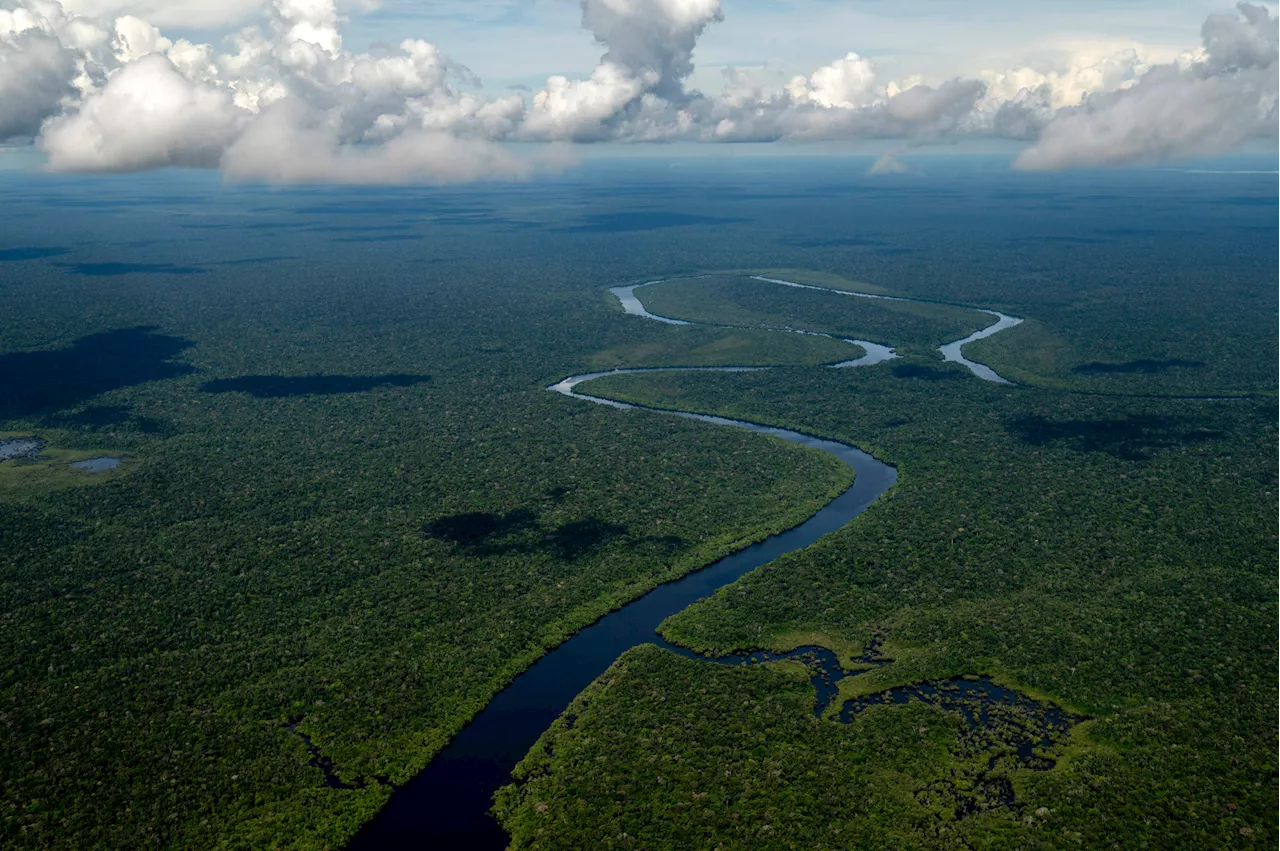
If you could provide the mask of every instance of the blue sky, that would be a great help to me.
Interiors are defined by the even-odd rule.
[[[692,83],[705,88],[718,85],[719,70],[726,65],[773,69],[780,75],[804,74],[852,50],[874,59],[888,77],[918,73],[936,79],[1052,59],[1079,46],[1137,43],[1174,52],[1197,46],[1200,26],[1209,12],[1230,10],[1230,3],[1080,0],[1069,3],[1008,0],[866,0],[723,0],[724,20],[708,28],[695,53],[698,72]],[[379,9],[365,13],[348,8],[347,43],[355,50],[378,40],[393,44],[408,36],[425,38],[477,73],[488,86],[525,85],[537,88],[549,74],[587,75],[602,52],[580,24],[581,11],[576,0],[385,0]]]
[[[871,57],[888,76],[920,74],[934,80],[1022,64],[1049,63],[1086,45],[1140,44],[1170,53],[1196,47],[1201,23],[1209,13],[1230,11],[1232,3],[1198,0],[1170,3],[1157,0],[1073,0],[1069,3],[1017,0],[723,0],[724,20],[710,27],[698,43],[696,84],[715,84],[724,65],[772,69],[780,75],[804,74],[851,51]],[[588,75],[602,51],[582,25],[578,0],[380,0],[350,0],[340,4],[349,21],[343,32],[349,49],[361,50],[379,42],[394,45],[406,38],[425,38],[477,73],[488,86],[541,85],[550,73],[578,77]],[[88,10],[130,9],[172,33],[209,41],[254,16],[255,0],[231,0],[215,5],[202,0],[151,0],[139,4],[117,0],[81,0]],[[194,20],[216,25],[195,28],[185,25]]]

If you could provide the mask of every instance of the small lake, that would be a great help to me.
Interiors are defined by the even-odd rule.
[[[12,438],[0,439],[0,462],[21,458],[33,458],[45,447],[45,441],[35,437],[24,437],[22,438]]]
[[[117,457],[99,457],[70,463],[69,466],[75,469],[90,473],[97,473],[104,472],[115,469],[121,465],[121,459]]]

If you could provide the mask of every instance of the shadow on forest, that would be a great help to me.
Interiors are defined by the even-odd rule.
[[[1124,460],[1149,460],[1151,451],[1202,442],[1222,438],[1221,432],[1199,427],[1190,427],[1185,418],[1131,413],[1128,417],[1104,420],[1053,420],[1035,414],[1011,419],[1007,426],[1008,431],[1030,445],[1043,445],[1056,441],[1064,441],[1074,450],[1084,452],[1103,452]]]
[[[558,229],[563,232],[592,232],[603,233],[652,230],[671,227],[694,225],[724,225],[750,221],[742,218],[713,217],[682,213],[659,211],[650,212],[637,212],[594,214],[584,216],[579,223]]]
[[[154,274],[187,275],[203,274],[205,270],[196,267],[178,266],[165,263],[143,263],[99,262],[97,263],[57,263],[58,267],[79,275],[93,277],[110,277],[131,274]]]
[[[43,419],[44,424],[54,428],[100,430],[123,430],[151,434],[163,434],[171,431],[169,424],[162,420],[150,417],[132,415],[130,407],[121,405],[111,406],[92,406],[70,413],[58,413],[47,416]]]
[[[147,382],[183,376],[194,371],[190,366],[172,361],[193,343],[181,337],[156,334],[153,327],[137,327],[99,333],[75,340],[69,347],[47,351],[16,352],[0,355],[0,419],[25,417],[71,407],[102,393]]]
[[[480,217],[492,215],[494,211],[493,207],[429,196],[409,197],[354,197],[340,201],[324,202],[297,208],[294,212],[299,215],[348,215],[371,214],[384,218],[394,215],[420,216],[425,215],[459,215],[468,214]]]
[[[931,381],[959,380],[965,378],[964,374],[957,370],[939,368],[917,364],[903,363],[905,364],[896,364],[890,367],[891,371],[896,378],[913,378]]]
[[[388,233],[384,234],[340,237],[334,240],[335,242],[348,243],[383,243],[417,241],[424,239],[422,234],[396,233]]]
[[[887,244],[882,240],[870,237],[847,237],[845,238],[817,239],[813,238],[795,238],[781,240],[785,243],[799,248],[812,249],[834,247],[882,247]]]
[[[1201,368],[1206,366],[1206,362],[1180,359],[1175,358],[1162,360],[1142,359],[1121,363],[1091,362],[1077,366],[1072,369],[1072,373],[1083,374],[1135,373],[1152,374],[1161,373],[1173,368]]]
[[[1047,235],[1039,235],[1035,236],[1023,236],[1010,238],[1007,242],[1012,245],[1017,245],[1029,243],[1055,243],[1069,245],[1091,245],[1109,242],[1109,239],[1102,237]]]
[[[399,224],[338,225],[316,225],[304,226],[303,229],[308,232],[341,233],[361,233],[395,231],[410,231],[410,225],[401,223]]]
[[[613,538],[627,534],[627,526],[606,522],[594,517],[589,517],[585,519],[564,524],[545,535],[545,546],[560,560],[572,560],[584,555],[607,543]]]
[[[537,525],[536,515],[528,509],[518,509],[504,514],[477,512],[462,513],[441,518],[425,524],[422,528],[423,534],[431,538],[443,540],[466,547],[474,547],[529,530]]]
[[[208,393],[243,392],[258,398],[275,398],[306,395],[322,395],[363,392],[379,387],[393,386],[406,387],[431,381],[430,375],[392,374],[369,376],[317,375],[306,376],[287,376],[253,375],[211,380],[202,384],[201,391]]]
[[[238,266],[264,264],[272,262],[296,260],[302,259],[294,255],[267,255],[263,256],[219,261],[213,265],[226,266]]]
[[[627,527],[590,517],[548,529],[542,525],[535,514],[528,509],[518,509],[502,514],[479,512],[468,512],[436,519],[423,525],[422,532],[425,537],[449,542],[466,550],[469,555],[488,555],[518,552],[545,552],[562,561],[574,560],[599,548],[615,538],[627,535]],[[645,538],[643,543],[656,543],[668,549],[676,549],[685,542],[673,536],[660,539]]]
[[[59,247],[21,247],[23,248],[0,249],[0,262],[11,262],[44,258],[62,255],[68,253],[68,249]]]

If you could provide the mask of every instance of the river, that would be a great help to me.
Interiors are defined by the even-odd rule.
[[[471,851],[501,851],[507,847],[508,836],[488,813],[496,790],[510,781],[511,771],[570,702],[625,651],[644,643],[658,644],[688,657],[694,654],[665,642],[655,630],[667,618],[755,568],[809,545],[853,520],[897,481],[896,469],[850,445],[786,429],[684,411],[652,409],[581,393],[578,388],[591,380],[617,374],[682,371],[735,372],[764,370],[770,367],[678,367],[672,368],[622,369],[570,376],[546,388],[570,398],[624,410],[645,410],[763,434],[826,452],[855,469],[855,483],[801,524],[727,556],[699,570],[662,585],[589,625],[542,657],[505,687],[409,784],[396,790],[386,808],[349,843],[352,851],[381,851],[385,849],[467,849]],[[984,380],[1008,383],[985,366],[962,359],[960,346],[1017,324],[1022,320],[985,310],[999,318],[996,324],[942,349],[946,359],[961,362]],[[634,293],[642,284],[611,289],[628,314],[669,324],[695,324],[649,313]],[[867,351],[862,358],[831,365],[837,367],[872,365],[895,357],[891,347],[849,339]],[[772,283],[807,289],[827,289],[762,277]],[[823,686],[815,675],[819,710],[823,705]],[[857,297],[894,299],[884,296],[827,290]]]

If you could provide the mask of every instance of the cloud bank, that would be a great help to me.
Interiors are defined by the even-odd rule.
[[[705,93],[689,88],[698,40],[725,16],[719,0],[581,0],[581,22],[603,50],[596,67],[580,78],[551,76],[538,92],[487,93],[473,73],[429,42],[413,38],[358,54],[344,47],[344,18],[334,0],[229,0],[226,13],[254,21],[215,45],[172,39],[134,10],[173,18],[181,5],[110,0],[0,0],[0,140],[36,144],[56,171],[130,171],[172,166],[220,168],[229,178],[281,182],[440,182],[515,177],[562,160],[556,148],[533,147],[546,154],[515,155],[511,143],[690,141],[709,143],[879,139],[898,140],[895,150],[968,138],[1010,138],[1028,142],[1015,167],[1039,170],[1146,163],[1228,151],[1250,138],[1277,136],[1277,19],[1264,7],[1240,2],[1235,11],[1208,16],[1198,44],[1170,62],[1152,63],[1139,47],[1071,59],[1062,68],[1001,68],[955,79],[881,79],[872,60],[853,51],[784,84],[768,86],[749,71],[727,68],[721,92]],[[877,163],[877,172],[901,170],[892,153]]]
[[[1115,91],[1090,94],[1080,105],[1058,111],[1042,130],[1034,144],[1017,157],[1015,168],[1053,171],[1069,167],[1152,163],[1189,156],[1220,154],[1231,150],[1249,137],[1275,133],[1277,121],[1277,23],[1263,7],[1239,3],[1239,15],[1212,14],[1201,28],[1202,49],[1191,61],[1153,66],[1129,85]]]

